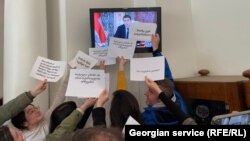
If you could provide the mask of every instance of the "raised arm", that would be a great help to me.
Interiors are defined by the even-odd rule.
[[[1,125],[6,121],[13,117],[14,116],[18,113],[22,111],[26,106],[33,102],[33,99],[38,95],[42,93],[47,87],[47,80],[43,80],[45,81],[39,81],[35,86],[33,89],[18,96],[14,99],[12,100],[0,107],[0,125]]]
[[[162,56],[162,53],[158,50],[160,39],[159,34],[154,34],[156,35],[152,35],[151,39],[153,50],[153,55],[154,57],[161,56]],[[165,56],[165,78],[169,79],[169,80],[173,81],[173,79],[172,75],[171,70],[167,61],[166,57]]]
[[[125,69],[126,59],[122,56],[123,57],[118,57],[119,65],[119,69],[117,79],[117,90],[125,90],[127,89],[127,85],[125,73]]]

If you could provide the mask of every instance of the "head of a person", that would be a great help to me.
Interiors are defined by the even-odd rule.
[[[52,133],[57,126],[68,116],[77,108],[77,105],[72,101],[67,101],[69,102],[65,102],[56,107],[53,111],[50,118],[50,127],[49,132]]]
[[[0,129],[0,141],[24,141],[23,135],[22,135],[21,131],[16,130],[12,128],[5,126],[1,126]]]
[[[111,103],[110,110],[110,114],[111,126],[114,127],[121,128],[122,130],[129,116],[133,117],[136,121],[142,124],[143,122],[143,121],[140,110],[138,100],[134,97],[135,96],[128,91],[124,90],[118,90],[113,93],[113,97]]]
[[[91,127],[87,128],[78,130],[75,132],[71,134],[67,135],[64,138],[63,136],[63,141],[124,141],[124,137],[121,131],[116,129],[117,128],[104,128],[94,127]]]
[[[50,119],[50,127],[49,132],[52,133],[59,124],[60,126],[60,123],[74,111],[77,107],[76,103],[72,101],[68,101],[66,102],[65,102],[57,106],[52,113]],[[76,128],[83,128],[87,120],[88,119],[83,117],[79,123],[78,124]],[[89,108],[85,111],[85,114],[89,113],[88,111]],[[93,110],[91,109],[90,113]],[[91,108],[93,108],[94,107],[89,107]]]
[[[173,82],[167,79],[163,79],[165,80],[161,80],[155,81],[163,92],[169,97],[171,98],[173,95],[173,90],[174,86]],[[146,104],[150,106],[152,106],[157,103],[160,102],[160,98],[159,100],[158,95],[152,92],[148,89],[145,93],[144,95],[146,96]]]
[[[126,28],[129,28],[131,24],[131,16],[129,15],[124,15],[123,17],[123,21]]]
[[[12,124],[17,128],[21,130],[27,129],[28,130],[32,129],[38,126],[40,122],[44,119],[44,114],[41,112],[39,107],[37,106],[35,106],[31,104],[26,107],[26,108],[11,119]]]

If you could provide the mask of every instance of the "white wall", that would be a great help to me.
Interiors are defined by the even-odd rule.
[[[24,92],[33,88],[35,83],[37,83],[37,80],[29,76],[30,71],[37,56],[42,56],[47,57],[47,35],[46,12],[46,0],[37,1],[29,0],[24,1],[20,0],[9,0],[5,1],[4,14],[4,85],[4,101],[5,103],[19,95],[20,93]],[[38,96],[39,97],[35,99],[35,103],[40,105],[41,109],[44,110],[48,108],[48,91],[46,90],[43,94]]]
[[[196,58],[197,54],[196,51],[196,47],[193,28],[191,2],[190,0],[157,0],[157,5],[162,7],[162,33],[163,53],[167,58],[173,74],[173,78],[186,77],[197,75],[198,67],[197,68]]]
[[[250,0],[192,0],[192,10],[196,44],[198,53],[197,61],[197,65],[201,68],[206,68],[210,70],[211,74],[220,75],[241,75],[243,71],[250,68],[250,54],[249,56],[250,48]]]

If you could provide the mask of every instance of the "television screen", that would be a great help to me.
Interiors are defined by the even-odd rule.
[[[90,19],[91,37],[91,41],[92,47],[98,48],[99,47],[108,47],[110,37],[124,38],[128,38],[129,30],[129,26],[134,22],[152,23],[156,23],[157,25],[156,33],[157,33],[161,36],[161,8],[159,7],[137,7],[133,8],[91,8],[90,11]],[[152,52],[152,43],[148,41],[138,41],[137,40],[136,45],[135,53],[141,53]],[[159,48],[161,51],[161,43],[160,41]]]

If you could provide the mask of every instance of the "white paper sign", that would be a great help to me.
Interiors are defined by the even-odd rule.
[[[81,51],[78,51],[76,55],[69,63],[69,65],[73,68],[89,69],[90,69],[95,66],[95,65],[98,61],[98,60],[88,55]]]
[[[133,81],[145,81],[145,76],[146,76],[153,80],[163,80],[164,78],[164,73],[165,69],[164,64],[164,56],[160,56],[158,57],[140,58],[135,58],[131,59],[130,68],[130,80]]]
[[[141,124],[137,122],[133,117],[129,116],[128,120],[126,121],[125,125],[139,125]],[[125,133],[125,127],[124,127],[122,132]]]
[[[156,31],[157,25],[154,23],[147,23],[135,22],[137,23],[133,23],[130,27],[129,39],[134,39],[138,41],[151,41],[151,36],[156,33]]]
[[[98,70],[80,69],[71,69],[70,71],[70,75],[67,89],[66,94],[66,96],[81,97],[81,98],[86,97],[84,98],[93,97],[98,97],[100,94],[105,88],[105,77],[104,70]]]
[[[105,60],[105,65],[111,65],[116,64],[116,58],[112,58],[108,57],[107,58],[108,50],[107,48],[89,48],[89,55],[99,60],[100,61]],[[98,64],[96,65],[99,65],[99,61]]]
[[[31,71],[30,76],[39,80],[42,80],[47,79],[48,82],[57,82],[63,75],[65,71],[66,63],[65,61],[56,61],[45,58],[38,56],[34,65]]]
[[[110,37],[109,45],[108,50],[108,56],[111,57],[115,58],[119,56],[123,56],[126,60],[127,59],[133,58],[134,53],[136,44],[136,41],[134,40],[124,39],[120,38]]]

